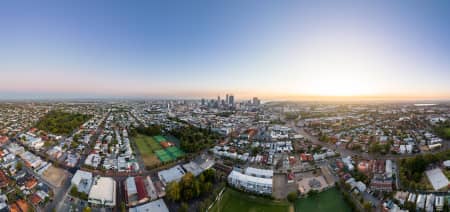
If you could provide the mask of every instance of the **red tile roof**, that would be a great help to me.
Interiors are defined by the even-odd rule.
[[[141,176],[137,176],[136,178],[135,176],[135,182],[137,190],[138,195],[138,199],[141,200],[148,197],[147,191],[145,185],[143,178]]]

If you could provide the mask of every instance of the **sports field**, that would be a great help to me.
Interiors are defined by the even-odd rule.
[[[180,140],[175,137],[171,135],[168,135],[164,137],[169,141],[173,143],[178,147],[180,147]]]
[[[311,197],[304,198],[298,199],[295,203],[295,212],[307,212],[311,211],[316,212],[326,212],[330,211],[337,212],[347,212],[351,211],[350,207],[345,202],[342,195],[335,187],[326,191],[320,193],[315,196]]]
[[[160,143],[168,141],[165,137],[160,135],[151,137],[145,135],[139,134],[133,138],[134,142],[135,142],[143,160],[144,164],[147,166],[151,166],[158,165],[162,162],[169,162],[177,159],[185,154],[182,150],[175,146],[169,147],[164,149]]]
[[[165,150],[168,151],[172,156],[176,158],[180,157],[184,155],[184,152],[177,147],[170,147]]]
[[[173,160],[173,159],[169,153],[167,151],[163,150],[158,150],[155,152],[158,157],[160,161],[164,162],[168,162]]]
[[[138,134],[137,136],[133,138],[134,142],[135,142],[141,157],[143,161],[146,166],[150,166],[159,165],[160,161],[153,151],[157,151],[162,149],[162,148],[153,138],[145,135]]]
[[[158,143],[163,142],[168,140],[164,137],[160,135],[156,136],[153,137]]]
[[[220,200],[217,201],[211,209],[212,212],[273,212],[288,212],[290,207],[289,203],[285,202],[276,202],[270,199],[261,197],[257,197],[228,188],[223,194]]]
[[[445,128],[444,132],[445,136],[446,137],[450,137],[450,128]]]

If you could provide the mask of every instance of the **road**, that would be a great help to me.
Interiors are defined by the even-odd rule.
[[[341,156],[358,156],[358,157],[370,160],[382,158],[383,159],[396,160],[416,156],[422,153],[412,154],[384,154],[386,155],[378,154],[372,154],[364,152],[359,151],[355,151],[345,148],[345,145],[337,145],[320,141],[318,138],[305,131],[303,128],[297,126],[295,122],[291,121],[288,126],[296,132],[302,135],[307,139],[314,144],[323,146],[333,150],[341,154]],[[436,153],[448,150],[450,148],[449,141],[444,140],[443,147],[438,150],[431,152]]]

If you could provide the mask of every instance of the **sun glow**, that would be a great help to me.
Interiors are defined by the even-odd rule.
[[[384,80],[388,72],[394,68],[389,57],[376,46],[376,42],[371,42],[363,40],[358,37],[346,37],[336,38],[331,39],[327,38],[316,38],[307,44],[306,47],[297,54],[298,59],[297,72],[297,79],[301,78],[302,83],[296,91],[307,95],[324,96],[356,96],[375,95],[389,88],[389,80]]]

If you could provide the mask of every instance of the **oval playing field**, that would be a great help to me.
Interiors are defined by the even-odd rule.
[[[220,199],[220,200],[216,202],[210,211],[215,212],[276,212],[289,212],[289,203],[285,202],[277,202],[266,198],[254,196],[241,192],[228,188],[227,188]]]

